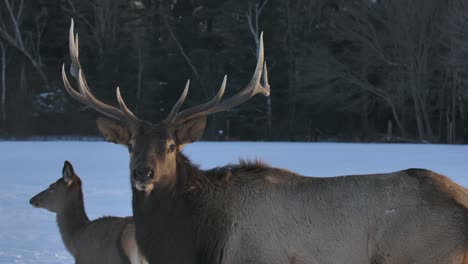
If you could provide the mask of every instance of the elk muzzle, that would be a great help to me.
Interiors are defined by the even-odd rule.
[[[151,181],[153,178],[154,172],[151,168],[147,167],[141,167],[143,168],[138,168],[133,171],[132,176],[132,181],[135,188],[140,191],[146,191],[152,186],[152,182]]]
[[[31,198],[29,202],[33,207],[38,208],[41,206],[41,199],[37,196],[41,195],[39,194]]]

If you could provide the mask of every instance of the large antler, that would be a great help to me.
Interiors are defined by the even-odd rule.
[[[259,93],[269,97],[270,91],[270,86],[268,82],[268,74],[266,64],[264,59],[263,32],[260,36],[260,45],[258,50],[257,63],[253,76],[247,86],[233,96],[223,101],[219,102],[224,93],[226,84],[226,76],[225,76],[222,84],[216,96],[207,103],[189,108],[182,111],[178,112],[184,101],[187,95],[189,86],[189,82],[188,81],[183,93],[171,111],[166,120],[169,122],[177,124],[198,116],[211,114],[227,110],[245,102],[255,95]],[[261,79],[263,79],[263,84],[261,83]]]
[[[120,109],[106,104],[96,98],[90,90],[83,72],[79,59],[78,38],[78,34],[74,35],[74,22],[72,18],[69,33],[69,49],[71,60],[70,72],[77,81],[79,90],[79,93],[73,88],[68,80],[65,70],[65,63],[62,67],[62,77],[64,85],[68,93],[76,100],[94,109],[103,114],[130,125],[139,119],[129,110],[120,94],[119,86],[116,90],[116,94]]]

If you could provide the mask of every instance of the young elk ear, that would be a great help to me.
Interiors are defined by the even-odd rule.
[[[106,141],[112,142],[117,144],[128,145],[129,141],[130,141],[131,135],[130,131],[128,127],[116,121],[110,119],[98,117],[96,121],[98,129]]]
[[[76,176],[72,165],[69,161],[65,161],[64,164],[62,171],[63,179],[65,183],[69,186],[71,185]]]
[[[188,120],[181,124],[176,127],[176,131],[177,143],[180,149],[186,144],[191,143],[198,140],[202,137],[204,130],[206,126],[206,116],[202,116],[196,117]]]

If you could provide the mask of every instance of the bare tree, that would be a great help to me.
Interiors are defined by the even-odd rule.
[[[414,115],[416,122],[420,139],[433,140],[433,130],[430,115],[431,110],[430,106],[431,94],[430,78],[434,70],[431,61],[436,51],[440,38],[439,26],[445,5],[444,1],[430,0],[418,0],[410,1],[398,0],[396,1],[380,1],[379,6],[382,13],[380,21],[384,24],[390,37],[388,44],[396,48],[394,55],[403,67],[403,71],[400,71],[402,79],[406,80],[404,89],[407,89],[413,104]]]
[[[310,43],[303,42],[303,38],[310,37],[317,31],[317,26],[322,7],[328,2],[323,0],[316,0],[312,1],[306,0],[289,0],[283,1],[280,10],[283,20],[283,24],[285,28],[282,40],[283,48],[285,52],[285,60],[287,64],[287,87],[288,123],[289,140],[293,140],[296,133],[296,115],[298,95],[298,90],[302,88],[301,79],[310,73],[307,69],[301,68],[301,61],[306,57],[310,58]],[[305,74],[300,76],[300,73]]]
[[[167,11],[162,15],[162,19],[166,28],[170,35],[172,40],[173,40],[177,47],[181,55],[184,59],[194,75],[197,79],[198,80],[200,80],[200,75],[197,69],[192,61],[185,51],[174,31],[168,20],[168,16],[166,15]]]
[[[259,47],[259,40],[258,35],[259,37],[260,31],[259,20],[263,10],[270,0],[259,0],[261,1],[253,0],[249,0],[248,3],[247,15],[246,15],[249,28],[251,34],[255,42],[257,50]]]
[[[40,76],[45,86],[49,88],[49,84],[47,76],[44,72],[40,50],[41,42],[41,37],[45,28],[45,19],[47,16],[45,9],[41,9],[35,16],[35,28],[34,32],[30,32],[23,29],[24,13],[24,0],[3,0],[3,5],[2,10],[4,10],[0,16],[0,36],[4,41],[17,50],[27,59]]]
[[[72,17],[74,17],[81,22],[86,25],[95,43],[95,48],[98,52],[98,56],[102,58],[105,50],[111,50],[117,48],[118,44],[118,35],[119,25],[118,21],[119,17],[119,5],[122,1],[112,0],[96,0],[98,1],[90,0],[83,1],[75,0],[66,0],[63,4],[63,9]]]
[[[334,74],[330,79],[336,78],[341,79],[364,92],[376,97],[387,105],[390,109],[394,120],[403,138],[407,136],[406,128],[400,116],[401,103],[405,100],[400,100],[401,92],[394,91],[403,88],[393,85],[386,85],[386,76],[382,76],[380,81],[377,82],[369,80],[369,76],[373,75],[373,72],[377,71],[376,66],[389,72],[404,66],[402,64],[394,60],[393,56],[389,54],[385,46],[387,40],[377,28],[374,21],[383,20],[380,16],[378,8],[374,1],[362,0],[364,1],[345,2],[339,7],[331,22],[333,30],[333,36],[336,41],[349,42],[358,47],[357,52],[353,53],[351,63],[347,56],[344,63],[337,57],[330,57],[330,62],[335,69]],[[347,45],[350,50],[353,46]]]
[[[340,7],[340,15],[344,15],[345,19],[339,18],[337,25],[338,31],[342,38],[349,40],[358,45],[360,49],[372,54],[374,58],[374,67],[381,67],[386,73],[376,73],[380,77],[379,89],[386,87],[393,89],[385,83],[389,83],[387,76],[400,80],[395,93],[387,91],[385,96],[379,92],[379,97],[394,97],[393,102],[398,102],[397,95],[403,95],[411,101],[411,105],[420,140],[434,140],[431,114],[434,110],[430,104],[433,93],[431,87],[431,76],[435,69],[432,62],[440,37],[438,26],[440,22],[444,7],[443,1],[431,0],[424,1],[420,0],[407,1],[403,0],[387,1],[381,1],[359,0],[360,1],[343,1]],[[392,114],[400,129],[404,131],[402,122],[398,120],[397,114]],[[391,108],[400,107],[385,99]],[[357,66],[355,73],[359,76],[362,66]],[[355,63],[359,64],[360,58],[354,58]],[[401,102],[407,101],[404,97]]]
[[[468,93],[466,87],[468,79],[466,73],[468,70],[468,66],[466,62],[468,58],[468,2],[461,0],[453,0],[449,2],[448,15],[445,20],[441,25],[442,41],[440,42],[442,47],[446,51],[441,57],[441,66],[444,70],[444,74],[439,99],[439,110],[440,114],[439,123],[439,137],[442,137],[442,130],[447,134],[445,138],[447,143],[454,143],[457,138],[457,131],[461,131],[465,135],[465,120],[464,101],[467,97]]]

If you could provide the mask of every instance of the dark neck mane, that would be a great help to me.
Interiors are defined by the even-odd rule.
[[[206,180],[204,172],[194,165],[183,154],[179,153],[177,157],[177,175],[173,175],[174,183],[161,186],[155,186],[151,193],[147,194],[132,187],[133,197],[133,212],[136,225],[136,235],[139,246],[150,263],[156,263],[160,262],[169,263],[193,263],[193,259],[199,259],[199,245],[197,245],[198,231],[195,223],[197,220],[198,208],[200,200],[197,194],[193,194],[190,189],[199,185]]]
[[[81,186],[81,182],[76,182],[69,191],[72,192],[66,198],[63,209],[57,213],[56,218],[63,242],[68,250],[72,255],[76,255],[76,246],[74,242],[76,237],[79,233],[90,221],[86,214],[84,207],[83,196]]]
[[[228,209],[233,207],[229,203],[234,202],[238,192],[233,192],[226,187],[229,181],[233,182],[236,175],[251,174],[271,170],[269,166],[260,162],[242,162],[205,171],[201,170],[182,154],[178,153],[177,160],[176,175],[169,177],[170,181],[154,186],[153,190],[148,194],[142,191],[138,191],[132,186],[133,198],[133,213],[135,222],[137,243],[142,252],[150,263],[219,263],[223,256],[228,232],[232,225],[232,212]]]
[[[185,156],[183,154],[179,153],[177,157],[177,166],[176,185],[177,191],[185,192],[188,188],[192,188],[198,186],[202,183],[206,182],[207,180],[206,176],[204,171],[200,170],[198,166],[191,163],[191,161]]]

